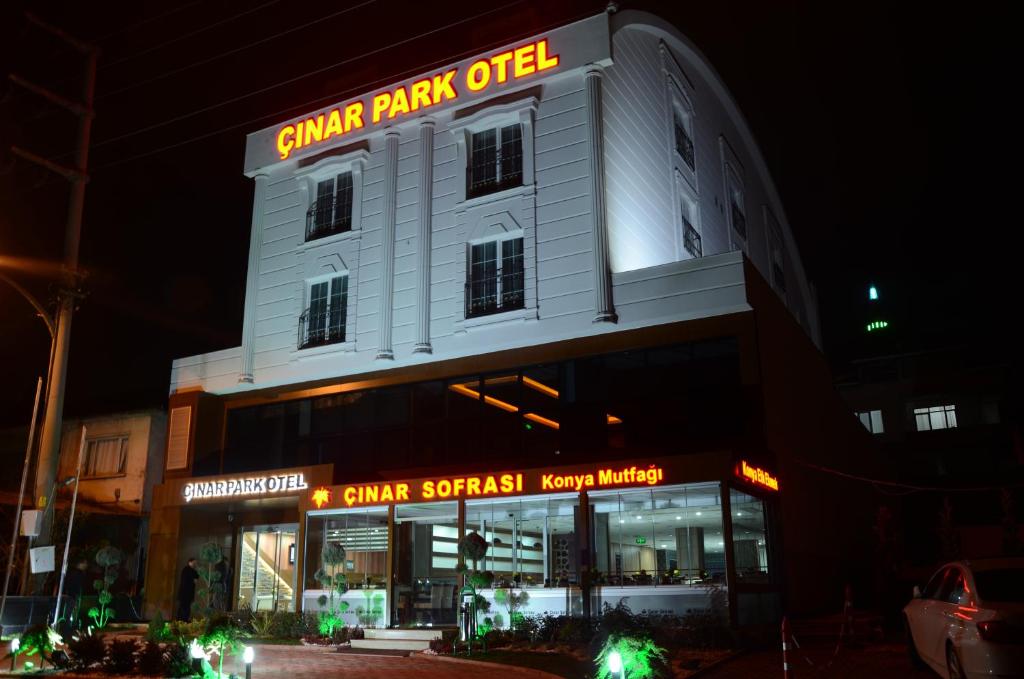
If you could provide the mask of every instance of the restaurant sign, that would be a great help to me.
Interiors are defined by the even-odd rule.
[[[310,485],[305,481],[303,473],[287,473],[261,476],[190,482],[185,484],[181,490],[186,503],[196,499],[222,498],[240,496],[261,496],[287,493],[308,489]]]
[[[760,467],[755,467],[748,464],[744,459],[736,467],[736,475],[740,478],[748,482],[761,487],[775,491],[779,491],[779,485],[778,478]]]
[[[591,489],[638,486],[653,486],[662,483],[665,477],[664,468],[652,464],[647,467],[604,467],[576,472],[550,472],[543,470],[503,473],[464,475],[413,480],[340,486],[334,489],[316,488],[311,496],[311,501],[319,508],[327,506],[343,506],[347,507],[405,502],[422,502],[555,492],[578,492]]]

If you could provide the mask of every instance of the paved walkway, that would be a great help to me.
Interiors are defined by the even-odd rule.
[[[330,679],[334,678],[385,679],[478,679],[482,676],[492,679],[557,679],[553,675],[529,669],[511,667],[490,663],[482,664],[419,656],[412,657],[368,656],[335,653],[327,650],[290,646],[255,645],[256,660],[253,665],[252,679]],[[244,666],[238,656],[225,659],[225,670],[244,677]]]
[[[814,648],[790,656],[792,675],[798,679],[936,679],[936,675],[931,672],[912,668],[905,647],[901,644],[878,643],[861,648],[843,648],[833,660],[831,648]],[[725,663],[703,675],[702,679],[779,679],[783,676],[781,651],[748,653]],[[813,661],[813,666],[807,662],[807,658]]]

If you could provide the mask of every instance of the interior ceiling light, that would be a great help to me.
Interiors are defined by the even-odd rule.
[[[522,380],[525,385],[553,398],[558,398],[558,391],[540,382],[524,376]],[[448,385],[449,390],[475,400],[481,400],[480,392],[467,386],[468,383],[456,383]],[[508,412],[516,413],[520,412],[518,407],[510,403],[484,394],[483,399],[484,403]],[[523,413],[524,418],[556,430],[560,428],[559,422],[534,413]],[[502,376],[484,379],[485,385],[508,383],[516,380],[516,376]],[[624,420],[611,414],[606,414],[607,425],[614,425],[621,424]]]
[[[560,396],[559,391],[530,377],[523,376],[522,380],[523,384],[539,392],[556,399]],[[620,424],[624,421],[615,415],[606,414],[607,424],[612,425]]]

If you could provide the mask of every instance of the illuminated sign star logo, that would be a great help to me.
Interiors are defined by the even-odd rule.
[[[312,494],[312,501],[319,510],[322,506],[331,502],[331,489],[324,487],[319,487],[314,490]]]

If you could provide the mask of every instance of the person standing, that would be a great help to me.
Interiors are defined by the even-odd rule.
[[[196,566],[198,560],[194,557],[190,557],[186,565],[182,570],[180,575],[178,591],[178,606],[177,619],[186,622],[191,621],[191,607],[195,597],[196,587],[195,583],[199,576]]]

